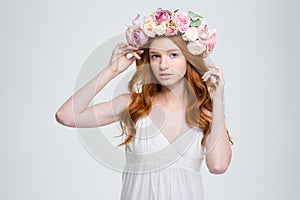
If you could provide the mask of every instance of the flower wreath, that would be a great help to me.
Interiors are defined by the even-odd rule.
[[[187,13],[182,12],[177,9],[173,12],[159,8],[149,16],[144,18],[144,20],[141,24],[139,21],[140,14],[132,21],[132,25],[127,27],[126,34],[126,38],[128,43],[139,48],[143,46],[147,42],[148,38],[153,38],[156,36],[171,36],[181,34],[183,40],[187,42],[187,47],[191,54],[196,55],[203,55],[201,56],[206,57],[211,53],[215,46],[216,40],[216,29],[210,30],[206,24],[203,19],[203,17],[191,11]]]

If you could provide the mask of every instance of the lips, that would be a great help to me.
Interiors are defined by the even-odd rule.
[[[172,74],[166,73],[160,73],[159,76],[161,80],[166,80],[170,79]]]
[[[160,73],[159,76],[163,77],[170,76],[172,74],[166,73]]]

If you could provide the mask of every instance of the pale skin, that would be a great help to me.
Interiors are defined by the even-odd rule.
[[[140,59],[140,55],[144,52],[128,44],[118,44],[113,51],[109,64],[91,80],[71,96],[59,109],[56,114],[56,120],[60,123],[69,127],[76,127],[89,128],[103,126],[120,120],[120,115],[123,110],[127,108],[130,102],[130,94],[126,93],[120,95],[109,101],[100,103],[87,107],[94,97],[114,78],[119,74],[125,71],[136,59]],[[184,118],[184,112],[188,97],[184,83],[185,79],[184,77],[187,67],[185,58],[178,47],[169,38],[160,38],[154,40],[150,45],[150,60],[151,68],[155,76],[162,86],[162,90],[153,100],[153,106],[162,108],[165,114],[165,124],[160,130],[161,132],[170,143],[174,142],[182,132],[189,128],[187,124],[182,121]],[[214,174],[221,174],[226,171],[230,163],[232,154],[230,145],[226,131],[226,126],[224,120],[223,91],[224,91],[224,80],[221,67],[211,66],[213,68],[217,69],[216,72],[206,72],[202,77],[205,82],[212,76],[216,77],[217,81],[217,89],[213,97],[213,120],[211,132],[206,141],[215,140],[213,148],[206,146],[210,150],[206,156],[206,164],[210,172]],[[152,114],[153,123],[159,124],[159,122],[155,122],[155,114]],[[127,58],[129,52],[133,57]],[[218,140],[214,139],[218,136]]]

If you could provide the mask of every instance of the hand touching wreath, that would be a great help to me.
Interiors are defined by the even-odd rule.
[[[206,83],[210,78],[211,83],[214,85],[208,84],[207,85],[210,96],[213,100],[223,100],[224,88],[225,83],[223,75],[222,68],[218,66],[208,66],[209,68],[209,70],[203,74],[202,78]],[[216,87],[214,91],[212,87]]]
[[[126,70],[136,59],[140,59],[141,58],[140,56],[143,52],[143,50],[139,50],[138,48],[131,45],[127,43],[118,43],[114,49],[112,53],[111,60],[110,58],[109,65],[112,67],[113,71],[120,73]],[[130,57],[128,58],[127,56],[129,55]]]

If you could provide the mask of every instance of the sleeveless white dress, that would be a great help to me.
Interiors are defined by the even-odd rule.
[[[136,124],[136,134],[130,143],[126,144],[125,149],[126,161],[122,175],[122,183],[121,200],[204,200],[204,190],[202,182],[202,178],[200,173],[202,162],[205,157],[205,148],[201,147],[201,140],[203,136],[202,130],[196,127],[191,128],[178,137],[174,142],[170,143],[154,124],[149,116],[146,115],[138,120]]]

